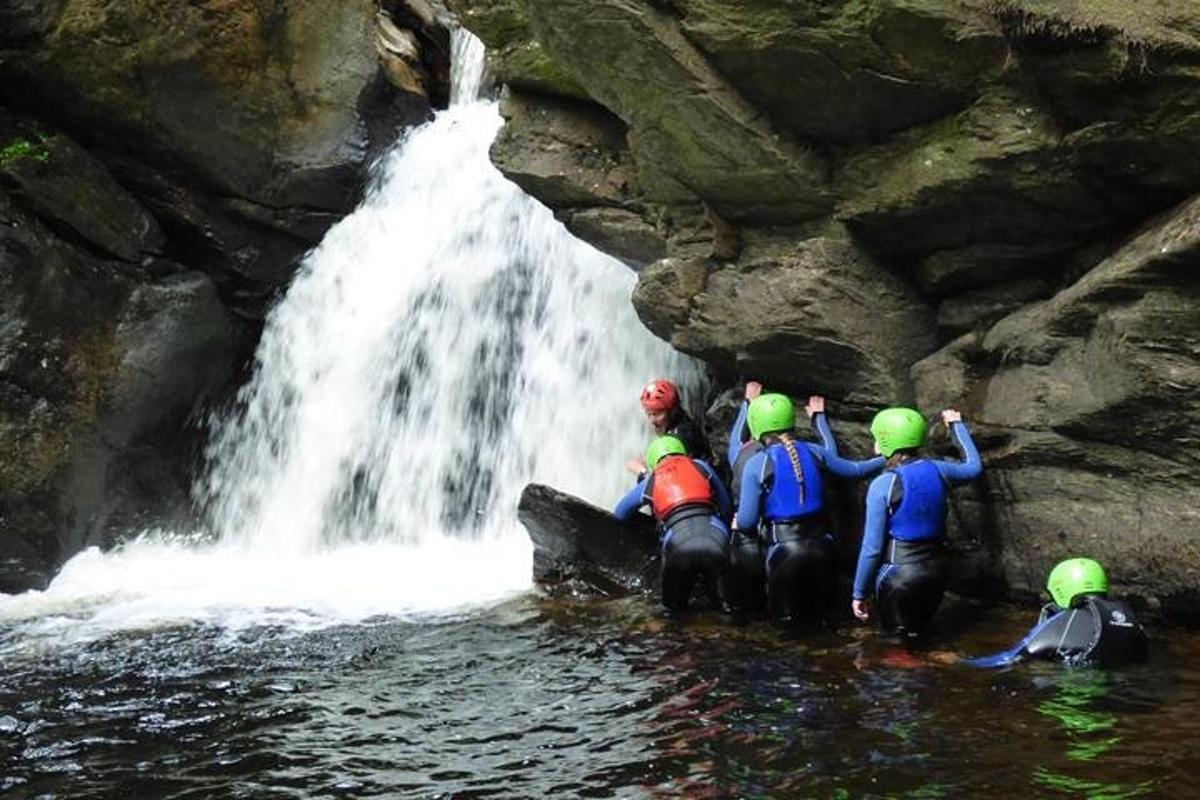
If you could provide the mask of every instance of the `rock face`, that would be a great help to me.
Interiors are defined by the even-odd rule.
[[[187,510],[186,464],[173,457],[187,435],[182,426],[193,410],[231,377],[246,335],[219,300],[212,280],[161,255],[165,237],[151,215],[115,182],[104,166],[62,134],[34,136],[24,147],[9,147],[0,164],[0,178],[10,190],[0,197],[0,448],[0,591],[41,585],[61,561],[86,544],[103,542],[113,526],[136,527],[150,510]],[[24,126],[8,118],[8,132]]]
[[[435,8],[424,2],[192,2],[112,3],[93,0],[0,0],[0,454],[0,592],[43,585],[61,562],[87,544],[108,544],[119,535],[190,518],[189,483],[200,436],[195,420],[205,403],[228,390],[252,347],[259,317],[304,254],[356,202],[370,160],[447,96],[448,33]]]
[[[432,100],[444,102],[447,57],[444,28],[395,2],[395,15],[384,14],[366,0],[343,3],[231,2],[212,8],[176,0],[136,4],[73,0],[64,3],[0,3],[0,19],[12,19],[11,34],[0,34],[0,102],[74,138],[108,165],[115,178],[141,200],[171,235],[173,248],[217,279],[224,299],[249,316],[256,316],[303,252],[314,245],[331,223],[354,206],[370,159],[393,141],[402,125],[425,119]]]
[[[747,376],[798,395],[817,390],[832,397],[835,415],[862,422],[880,405],[915,401],[930,414],[947,405],[962,408],[978,429],[989,471],[978,491],[961,493],[953,526],[984,572],[979,583],[1036,591],[1056,558],[1087,551],[1107,561],[1118,584],[1175,617],[1200,621],[1187,601],[1200,594],[1200,555],[1191,542],[1200,473],[1192,451],[1200,319],[1193,313],[1200,168],[1200,7],[1183,0],[1136,7],[1114,0],[1083,3],[1016,0],[859,0],[848,2],[665,0],[451,0],[456,14],[491,45],[498,76],[507,83],[507,126],[492,150],[498,166],[557,213],[574,232],[641,270],[633,301],[651,331],[710,364],[726,387]]]
[[[519,519],[526,528],[534,544],[534,579],[544,587],[559,593],[618,595],[653,590],[658,582],[658,547],[654,524],[648,516],[638,515],[629,522],[619,522],[610,513],[543,485],[530,483],[523,491],[518,508]]]

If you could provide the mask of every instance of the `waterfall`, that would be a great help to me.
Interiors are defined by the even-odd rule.
[[[192,544],[159,532],[110,553],[85,552],[68,564],[47,591],[0,601],[0,619],[56,618],[107,628],[202,618],[230,625],[359,619],[378,614],[423,614],[489,602],[529,586],[531,546],[516,518],[517,499],[526,482],[544,482],[607,506],[631,483],[621,464],[644,448],[649,432],[636,401],[641,387],[651,376],[674,375],[696,392],[699,370],[641,328],[628,299],[635,276],[628,268],[571,237],[545,208],[523,194],[490,164],[487,150],[502,122],[495,100],[479,99],[483,49],[470,34],[456,33],[452,105],[406,135],[378,165],[359,208],[333,227],[303,262],[285,296],[268,315],[251,377],[228,416],[213,421],[206,468],[195,490],[207,513],[209,541]]]

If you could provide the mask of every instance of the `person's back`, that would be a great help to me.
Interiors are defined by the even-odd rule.
[[[965,425],[957,411],[947,409],[942,415],[963,458],[960,462],[919,457],[917,451],[926,441],[927,425],[917,410],[905,408],[889,408],[877,414],[871,426],[877,451],[889,459],[889,465],[868,487],[863,538],[853,588],[852,611],[861,621],[869,618],[867,598],[873,591],[882,628],[920,636],[940,604],[948,578],[944,548],[949,485],[972,480],[982,472],[982,462]]]
[[[966,660],[967,665],[982,667],[1006,666],[1029,658],[1056,661],[1071,665],[1119,666],[1144,660],[1147,654],[1148,644],[1144,631],[1131,607],[1127,603],[1107,597],[1109,579],[1102,567],[1093,559],[1075,558],[1061,562],[1051,573],[1046,584],[1054,602],[1043,609],[1037,624],[1016,646],[999,654]]]
[[[847,477],[860,477],[882,467],[884,459],[856,462],[841,459],[824,414],[824,398],[813,395],[805,409],[822,439],[822,445],[795,438],[795,408],[790,398],[780,393],[756,396],[745,414],[752,438],[761,447],[746,460],[741,480],[736,521],[739,533],[753,537],[761,528],[768,601],[773,615],[781,619],[821,620],[833,591],[836,548],[825,507],[823,469]],[[739,457],[748,449],[743,445]]]
[[[620,519],[626,519],[639,508],[648,504],[660,528],[662,563],[662,603],[670,611],[681,611],[687,606],[693,586],[698,578],[705,577],[714,588],[727,567],[729,556],[729,533],[724,521],[731,511],[728,494],[713,470],[705,461],[688,457],[685,446],[677,437],[664,436],[655,439],[647,450],[646,465],[651,471],[619,501],[613,513]]]

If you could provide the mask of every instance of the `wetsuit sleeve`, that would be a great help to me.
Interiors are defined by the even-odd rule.
[[[752,531],[757,527],[759,520],[762,489],[762,472],[766,457],[765,451],[756,454],[748,461],[743,471],[736,521],[739,529],[744,532]]]
[[[733,467],[744,443],[749,440],[749,432],[747,426],[747,419],[749,403],[744,400],[740,406],[738,414],[733,424],[729,438],[729,445],[728,460],[731,468]]]
[[[952,438],[962,457],[963,462],[954,462],[939,460],[933,462],[943,477],[949,482],[956,483],[966,482],[979,477],[983,470],[982,460],[965,423],[957,422],[951,424],[951,430]]]
[[[869,477],[882,470],[886,463],[886,459],[881,456],[870,459],[859,461],[845,459],[839,456],[836,451],[830,452],[827,448],[811,443],[805,442],[816,459],[830,472],[840,477],[851,478],[862,478]]]
[[[1007,666],[1031,657],[1030,644],[1051,626],[1057,624],[1061,625],[1065,612],[1061,612],[1041,620],[1022,640],[1013,647],[1005,651],[991,655],[963,660],[964,665],[981,668],[993,668]]]
[[[865,599],[871,593],[876,576],[882,563],[888,516],[888,499],[896,477],[893,472],[875,478],[869,486],[866,501],[866,517],[863,537],[855,577],[852,598],[857,599]]]
[[[613,515],[620,520],[627,520],[640,508],[648,502],[647,491],[649,476],[642,479],[619,500],[614,509]]]
[[[705,473],[716,495],[720,515],[723,520],[729,520],[733,512],[732,504],[728,491],[723,482],[716,474],[714,469],[705,462],[701,461],[696,461],[697,466]]]
[[[838,450],[836,441],[824,412],[820,412],[812,416],[812,424],[820,439],[825,450],[834,455],[838,455]]]

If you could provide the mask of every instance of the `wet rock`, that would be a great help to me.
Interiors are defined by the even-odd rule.
[[[1089,185],[1084,175],[1058,152],[1061,133],[1054,121],[1023,93],[1004,89],[985,96],[965,112],[932,126],[903,135],[896,141],[868,150],[848,161],[841,172],[841,193],[846,199],[839,213],[849,227],[876,250],[891,255],[924,255],[949,248],[961,248],[980,243],[1019,245],[1028,242],[1065,251],[1081,244],[1113,223],[1108,207]]]
[[[110,257],[136,262],[163,249],[165,238],[155,219],[112,176],[105,166],[64,135],[51,133],[32,121],[7,114],[0,108],[0,184],[6,185],[18,202],[44,221],[63,233],[101,251]]]
[[[726,372],[755,376],[777,389],[801,395],[814,390],[853,402],[868,403],[879,397],[910,398],[909,366],[935,349],[931,312],[918,295],[847,240],[824,235],[794,244],[751,243],[735,265],[717,265],[698,260],[664,259],[643,271],[632,299],[646,327],[681,350],[700,357]]]
[[[951,340],[969,331],[981,328],[985,329],[1004,316],[1021,308],[1031,301],[1047,297],[1054,293],[1055,284],[1044,278],[1032,278],[1021,281],[1006,282],[997,286],[963,293],[947,298],[938,306],[937,323],[939,338],[943,341]]]
[[[562,99],[533,98],[521,91],[509,89],[504,94],[501,109],[507,123],[491,147],[491,158],[510,180],[548,205],[575,235],[638,267],[665,255],[667,233],[644,219],[632,163],[626,142],[626,125],[598,104]]]
[[[961,4],[942,0],[912,0],[854,3],[796,3],[779,0],[757,3],[753,13],[719,0],[681,0],[675,4],[683,31],[712,61],[715,67],[771,118],[802,140],[839,143],[876,140],[889,133],[936,119],[970,104],[980,81],[1001,71],[1006,57],[1006,44],[999,32],[980,25],[978,17]]]
[[[1106,561],[1118,581],[1155,603],[1195,585],[1200,555],[1188,533],[1200,522],[1195,481],[1198,458],[1194,432],[1200,422],[1200,366],[1195,353],[1200,327],[1193,274],[1200,262],[1200,198],[1193,199],[1153,224],[1073,284],[1048,299],[1004,317],[984,333],[969,334],[914,367],[919,402],[926,407],[962,405],[995,441],[985,452],[989,498],[1003,534],[1003,566],[1010,585],[1034,589],[1059,558],[1086,552]]]
[[[651,590],[658,582],[658,543],[653,522],[649,516],[637,515],[628,522],[620,522],[606,511],[544,485],[530,484],[523,490],[518,509],[519,519],[526,528],[534,545],[534,580],[553,590],[611,596]]]
[[[419,51],[406,53],[422,80],[418,91],[401,92],[389,84],[374,47],[382,29],[375,4],[360,0],[338,4],[308,2],[268,8],[242,1],[211,9],[180,2],[136,5],[93,2],[42,5],[29,36],[0,54],[0,99],[70,137],[104,165],[153,214],[169,239],[181,229],[181,240],[168,243],[171,256],[208,272],[229,288],[227,298],[250,289],[262,297],[291,274],[299,255],[316,243],[332,221],[351,209],[360,195],[368,163],[393,142],[402,126],[426,119],[432,99],[444,99],[445,55],[436,56],[435,32],[402,30],[386,19],[392,43],[405,39]],[[197,208],[211,209],[202,228],[221,233],[207,237],[196,230]],[[287,219],[285,237],[279,237],[279,217]],[[86,203],[76,212],[76,224],[88,213]],[[118,238],[110,235],[103,246],[112,251]],[[245,209],[271,209],[270,213],[242,214]]]
[[[792,140],[751,104],[687,38],[674,17],[655,6],[615,2],[549,2],[530,0],[528,4],[536,35],[556,61],[567,66],[591,96],[613,111],[629,126],[629,145],[638,166],[638,181],[649,197],[667,204],[703,200],[728,219],[794,220],[820,216],[830,208],[831,198],[827,189],[827,167],[821,157]]]
[[[202,401],[229,380],[246,344],[206,276],[169,270],[164,278],[139,272],[123,262],[105,260],[62,239],[9,197],[0,196],[0,448],[6,456],[0,463],[0,578],[10,590],[40,586],[65,559],[87,544],[105,544],[113,527],[127,533],[131,521],[162,520],[167,513],[186,515],[188,507],[188,468],[195,435],[187,423]]]
[[[496,81],[515,88],[547,95],[553,95],[584,99],[591,99],[566,68],[549,56],[543,46],[534,35],[527,0],[447,0],[447,5],[463,25],[481,39],[487,48],[489,69]]]
[[[555,99],[541,99],[532,103],[530,97],[518,91],[507,91],[500,107],[507,123],[491,148],[491,158],[508,178],[556,210],[585,206],[605,206],[620,207],[632,201],[635,188],[625,140],[627,130],[621,121],[597,104]]]

